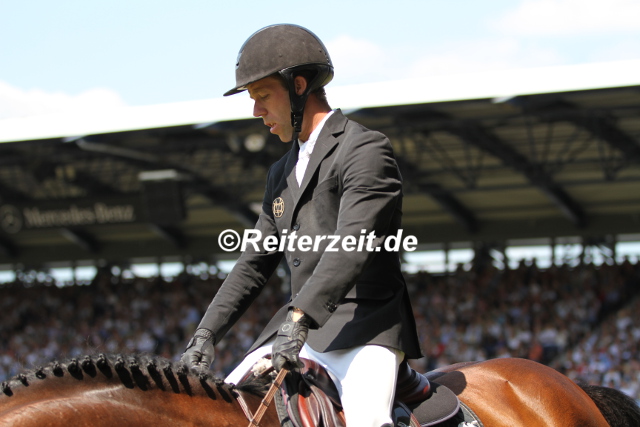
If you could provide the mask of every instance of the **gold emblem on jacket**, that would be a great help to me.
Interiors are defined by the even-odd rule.
[[[281,218],[284,212],[284,201],[281,197],[277,197],[279,198],[274,199],[272,206],[273,213],[276,218]]]

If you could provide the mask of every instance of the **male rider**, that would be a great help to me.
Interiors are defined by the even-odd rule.
[[[384,242],[388,236],[397,235],[401,225],[402,181],[389,140],[379,132],[372,131],[346,118],[341,111],[330,109],[323,87],[333,78],[333,66],[325,46],[313,33],[302,27],[286,24],[266,27],[253,34],[240,49],[236,69],[236,86],[224,95],[230,95],[247,90],[253,102],[253,115],[262,118],[265,125],[284,142],[292,142],[291,150],[269,169],[261,214],[255,227],[262,239],[257,248],[249,244],[209,306],[182,358],[190,366],[208,368],[214,357],[214,346],[255,300],[284,255],[291,271],[291,299],[270,321],[242,362],[226,379],[235,384],[259,358],[271,353],[275,369],[299,367],[299,356],[314,360],[325,367],[335,382],[341,397],[347,426],[391,426],[391,413],[398,366],[404,359],[421,357],[414,319],[400,265],[398,253],[385,249]],[[285,245],[284,251],[274,244],[265,249],[263,242],[271,235],[280,240],[294,233],[300,243],[305,235],[312,245]],[[371,236],[366,247],[340,244],[346,240]],[[329,247],[334,238],[340,243]]]

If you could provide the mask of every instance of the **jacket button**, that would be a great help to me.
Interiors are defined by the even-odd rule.
[[[329,312],[333,313],[337,308],[337,305],[331,301],[328,301],[325,306]]]
[[[292,227],[294,231],[296,231],[300,229],[300,225],[301,224],[297,223]]]
[[[294,267],[298,267],[301,263],[301,260],[299,258],[295,258],[293,261],[293,265]]]

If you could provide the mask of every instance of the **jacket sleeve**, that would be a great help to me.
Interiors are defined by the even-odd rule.
[[[378,252],[385,250],[382,246],[389,232],[392,219],[398,208],[402,190],[402,182],[389,140],[379,132],[369,131],[346,136],[340,144],[346,144],[344,160],[339,174],[343,186],[336,227],[334,234],[341,237],[336,251],[324,251],[311,276],[290,304],[303,310],[319,327],[323,326]],[[345,236],[361,236],[363,229],[367,235],[374,231],[373,250],[358,250],[345,251],[341,245]]]
[[[263,200],[262,211],[254,228],[260,231],[262,238],[256,245],[248,245],[246,249],[241,255],[210,304],[201,321],[198,328],[205,328],[211,330],[215,335],[217,343],[244,313],[261,292],[264,286],[279,264],[283,254],[277,251],[265,252],[262,240],[270,235],[277,235],[277,230],[271,212],[271,203],[270,184],[271,168],[267,177],[267,186]]]

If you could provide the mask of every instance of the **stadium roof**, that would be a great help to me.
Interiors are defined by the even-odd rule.
[[[620,233],[640,233],[640,61],[621,62],[497,72],[327,88],[330,103],[370,128],[381,130],[392,139],[405,181],[404,232],[416,235],[421,244],[466,241],[501,241],[517,238],[579,236],[600,239]],[[190,256],[196,259],[219,253],[216,238],[223,229],[250,227],[255,220],[268,166],[290,148],[269,134],[259,119],[250,118],[251,104],[245,95],[228,98],[100,111],[82,111],[0,120],[0,231],[0,263],[38,264],[50,261],[96,259],[118,260],[140,257]]]

